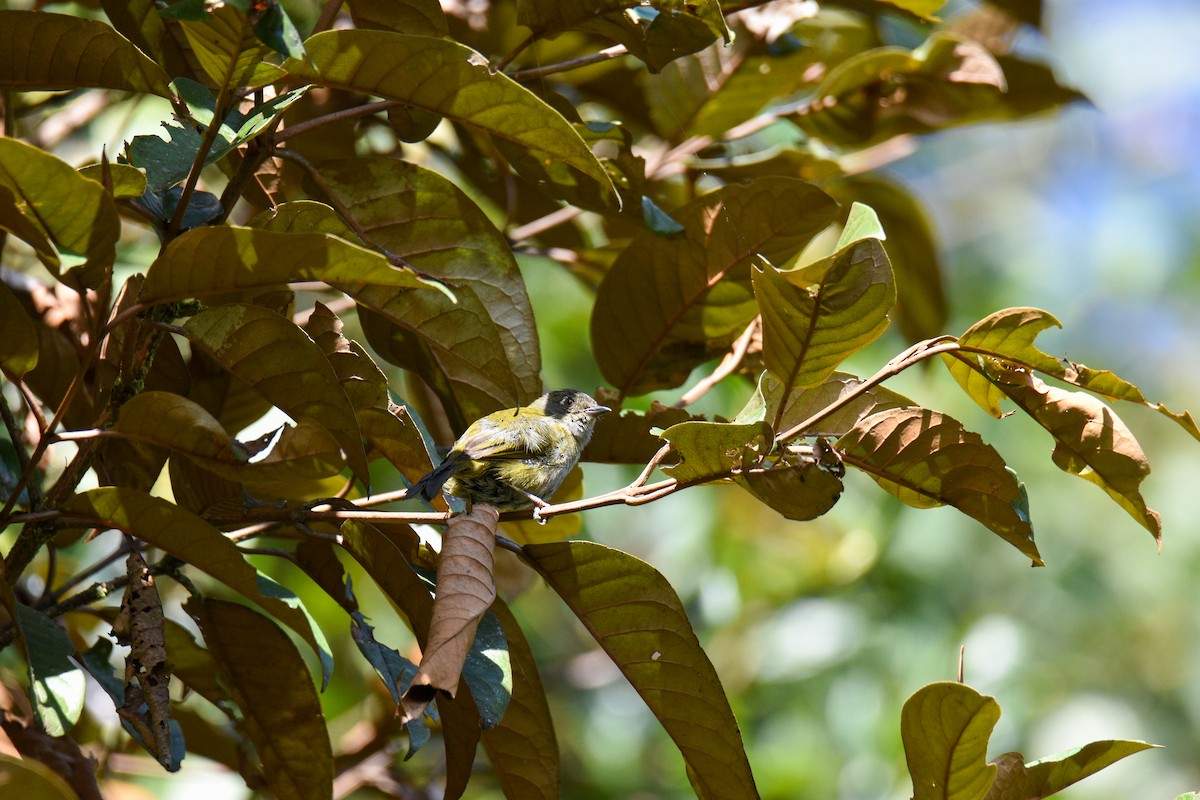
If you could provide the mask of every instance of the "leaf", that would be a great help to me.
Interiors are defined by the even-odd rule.
[[[428,637],[422,648],[422,659],[417,673],[402,699],[405,722],[419,719],[439,690],[455,697],[463,668],[482,616],[496,598],[493,570],[493,548],[499,512],[490,506],[478,505],[470,512],[453,516],[447,529],[437,563],[437,586],[432,608]]]
[[[240,290],[275,286],[292,281],[323,281],[347,289],[376,285],[404,289],[442,288],[436,284],[421,279],[410,270],[393,268],[382,255],[323,233],[275,232],[228,226],[212,226],[186,232],[171,242],[149,268],[139,301],[145,303],[171,302],[188,298],[203,299]]]
[[[632,5],[618,0],[555,2],[551,0],[521,0],[518,4],[518,23],[530,28],[537,37],[556,35],[565,30],[573,29],[601,35],[625,45],[629,51],[648,65],[652,72],[657,72],[676,57],[702,49],[720,35],[727,44],[732,38],[717,0],[650,0]]]
[[[506,797],[518,797],[533,800],[559,800],[561,784],[559,752],[546,695],[538,671],[535,657],[515,617],[503,601],[496,600],[491,609],[502,626],[512,666],[512,695],[506,711],[498,725],[483,731],[481,740],[498,781]]]
[[[766,367],[780,381],[782,391],[788,396],[797,389],[816,385],[826,380],[840,363],[878,337],[888,326],[887,314],[895,300],[895,287],[890,265],[878,238],[862,238],[844,246],[828,259],[800,270],[785,273],[765,263],[752,270],[755,293],[762,311],[763,329],[763,356]],[[856,205],[860,212],[875,218],[868,207]],[[847,232],[856,221],[853,209]],[[771,422],[778,428],[780,421],[778,417]]]
[[[204,5],[204,16],[181,17],[180,24],[200,66],[219,89],[262,86],[282,78],[285,74],[282,69],[264,60],[272,49],[262,43],[246,13],[229,2],[218,6]]]
[[[496,409],[526,404],[542,394],[540,345],[527,289],[507,241],[478,206],[451,182],[434,171],[386,157],[324,163],[323,173],[331,188],[366,232],[371,243],[407,260],[423,274],[454,286],[454,298],[430,292],[397,291],[391,288],[338,285],[372,312],[363,323],[369,340],[380,354],[402,367],[424,374],[460,428]]]
[[[332,795],[334,767],[331,745],[320,703],[306,667],[294,645],[271,620],[244,606],[219,600],[191,598],[184,607],[198,623],[220,673],[242,713],[238,727],[253,744],[268,786],[274,796],[287,800],[328,798]]]
[[[1143,742],[1122,740],[1105,740],[1096,742],[1023,765],[1020,753],[1004,754],[1012,757],[1012,768],[1006,771],[1002,756],[996,763],[1002,768],[985,800],[1038,800],[1054,795],[1077,782],[1132,754],[1159,746]]]
[[[64,277],[70,282],[88,287],[97,287],[113,264],[120,230],[120,222],[115,203],[101,185],[82,176],[67,163],[35,147],[11,138],[0,138],[0,189],[8,190],[0,199],[0,225],[11,230],[4,222],[11,212],[2,211],[6,198],[15,203],[17,211],[35,228],[52,241],[60,254],[82,263]],[[42,262],[56,277],[60,277],[60,259],[42,251],[39,255]]]
[[[22,306],[18,298],[5,282],[0,281],[0,341],[4,341],[4,347],[0,351],[0,364],[5,374],[18,380],[37,365],[39,356],[39,340],[37,328],[33,321]]]
[[[100,0],[100,5],[113,27],[129,40],[143,53],[147,54],[170,75],[189,74],[193,69],[184,53],[184,43],[176,35],[179,31],[170,31],[164,17],[159,13],[155,0]]]
[[[189,338],[236,376],[246,381],[261,395],[297,421],[308,418],[326,428],[340,444],[354,475],[368,486],[370,478],[365,452],[353,409],[330,364],[313,342],[289,320],[260,306],[233,304],[209,309],[191,318],[183,327]]]
[[[724,352],[759,312],[751,287],[750,262],[758,254],[776,263],[785,263],[834,219],[836,205],[816,187],[799,180],[775,177],[744,185],[730,185],[696,199],[671,214],[688,230],[677,237],[665,238],[648,231],[640,232],[620,255],[600,284],[591,322],[592,345],[601,373],[624,397],[681,385],[696,365]]]
[[[64,510],[93,517],[103,526],[118,529],[162,550],[204,572],[257,604],[297,633],[317,653],[322,665],[322,673],[326,680],[332,669],[332,656],[324,637],[300,606],[262,592],[271,588],[244,559],[236,545],[203,519],[165,500],[132,490],[115,487],[101,487],[78,494],[64,505]]]
[[[842,494],[843,486],[839,476],[815,461],[804,459],[797,462],[783,460],[767,469],[757,468],[745,472],[735,478],[736,482],[765,504],[789,520],[805,521],[814,519],[828,512],[836,503]]]
[[[30,798],[28,800],[77,800],[77,795],[65,781],[51,768],[33,759],[15,757],[7,753],[0,753],[0,783],[12,797]],[[4,22],[0,20],[0,28]]]
[[[64,736],[78,720],[83,710],[85,687],[84,673],[71,662],[77,651],[65,632],[45,615],[19,602],[13,609],[25,645],[32,704],[35,715],[42,728],[52,736]]]
[[[867,472],[884,490],[916,509],[948,504],[979,521],[1040,566],[1043,562],[1035,545],[1024,490],[997,452],[976,434],[966,430],[954,419],[938,412],[917,407],[887,410],[867,416],[837,442],[847,464]]]
[[[145,391],[126,402],[121,409],[117,423],[110,431],[134,440],[156,445],[185,456],[194,463],[229,480],[237,481],[308,480],[338,474],[344,464],[337,442],[313,422],[285,428],[269,454],[251,463],[249,459],[255,454],[247,446],[229,437],[221,423],[196,403],[169,392]]]
[[[635,464],[644,464],[662,447],[662,440],[651,431],[655,428],[666,429],[685,421],[703,419],[684,410],[672,407],[653,400],[648,410],[644,412],[625,410],[607,414],[599,418],[592,438],[584,452],[581,460],[587,462]],[[610,391],[602,389],[595,395],[599,403],[610,406],[617,405],[617,399]]]
[[[170,97],[167,76],[160,67],[109,26],[97,21],[66,15],[32,11],[0,10],[0,88],[17,91],[66,89],[87,87],[104,88]]]
[[[563,599],[630,682],[678,746],[702,796],[732,800],[758,797],[738,727],[717,673],[698,642],[680,600],[666,579],[649,565],[625,553],[589,542],[574,541],[525,546],[524,550],[534,568]]]
[[[1150,472],[1148,460],[1132,433],[1110,408],[1100,400],[1089,395],[1048,386],[1034,375],[1022,369],[992,370],[1001,390],[1054,437],[1055,443],[1052,460],[1061,469],[1096,484],[1152,534],[1161,547],[1162,526],[1160,514],[1147,507],[1139,491],[1140,484]]]
[[[766,416],[779,419],[778,427],[782,433],[815,417],[811,430],[803,431],[802,435],[821,434],[831,436],[842,436],[866,417],[880,411],[917,405],[913,401],[881,385],[871,387],[826,416],[816,416],[853,393],[858,392],[863,380],[847,373],[834,372],[820,384],[802,389],[785,396],[781,382],[769,373],[763,373],[760,384],[766,403]]]
[[[112,185],[111,196],[117,199],[141,197],[146,192],[147,182],[145,174],[133,167],[125,164],[109,164],[105,166],[95,164],[82,167],[78,171],[82,176],[99,183],[103,184],[104,169],[107,169]]]
[[[987,744],[993,729],[1000,716],[1000,709],[994,698],[983,695],[960,683],[942,682],[926,685],[910,696],[903,706],[901,721],[901,734],[914,791],[913,800],[983,800],[995,778],[997,768],[985,762]]]
[[[868,205],[875,211],[888,235],[885,247],[895,278],[897,297],[892,318],[908,341],[915,342],[941,334],[944,330],[948,315],[941,261],[928,218],[921,206],[908,190],[896,183],[872,176],[849,176],[840,182],[843,191],[832,190],[836,197],[844,193],[851,199]]]
[[[672,426],[662,433],[661,438],[669,443],[679,455],[680,463],[664,468],[664,472],[683,484],[698,483],[730,477],[730,472],[745,470],[758,463],[773,446],[773,433],[771,427],[763,421],[742,424],[689,421]]]
[[[380,29],[421,36],[445,36],[450,32],[445,14],[438,0],[352,0],[347,4],[356,27],[362,29]]]
[[[535,95],[501,73],[489,71],[485,57],[458,43],[436,38],[366,30],[343,30],[318,33],[305,43],[312,66],[291,60],[285,65],[291,75],[317,81],[327,86],[395,100],[483,131],[527,150],[533,157],[545,161],[561,161],[599,184],[615,198],[615,190],[605,169],[567,121]]]

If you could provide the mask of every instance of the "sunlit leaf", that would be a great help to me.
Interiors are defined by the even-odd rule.
[[[192,68],[185,57],[186,41],[184,37],[173,35],[179,32],[169,30],[167,21],[159,12],[156,0],[100,0],[100,5],[113,27],[129,40],[143,53],[148,55],[163,68],[168,76],[190,74]]]
[[[0,14],[0,87],[22,91],[92,87],[153,94],[169,98],[168,78],[161,68],[112,28],[100,22],[67,15],[31,11],[3,10]]]
[[[1139,491],[1140,484],[1150,473],[1150,464],[1132,432],[1106,404],[1091,395],[1051,387],[1024,369],[996,369],[991,371],[1000,390],[1040,424],[1054,437],[1055,443],[1052,459],[1059,468],[1098,485],[1161,543],[1161,516],[1147,507]]]
[[[662,439],[670,443],[679,456],[680,463],[664,468],[664,472],[682,483],[696,483],[728,477],[732,470],[750,469],[769,450],[773,442],[773,433],[770,425],[761,421],[742,424],[689,421],[672,426],[661,434]]]
[[[757,254],[783,265],[834,219],[837,207],[820,189],[799,180],[775,177],[744,185],[731,185],[705,195],[671,213],[688,230],[669,239],[647,231],[636,236],[607,273],[599,288],[591,322],[592,347],[603,375],[624,396],[681,385],[696,365],[725,351],[759,312],[751,286],[751,261]]]
[[[0,190],[8,190],[0,194],[0,226],[13,230],[4,222],[12,212],[2,210],[6,200],[14,205],[30,224],[53,242],[59,254],[82,264],[69,272],[66,277],[87,287],[98,286],[115,260],[116,243],[120,233],[120,223],[115,203],[101,185],[84,177],[68,164],[40,149],[11,138],[0,138]],[[39,251],[43,263],[54,275],[59,276],[60,259]]]
[[[879,411],[917,405],[912,401],[880,384],[862,392],[859,387],[865,382],[860,378],[843,372],[834,372],[821,383],[785,396],[781,382],[769,373],[765,373],[760,383],[765,398],[767,418],[779,418],[778,428],[782,432],[815,418],[814,422],[805,433],[840,436],[850,430],[864,418]],[[835,405],[840,406],[826,416],[815,416]],[[854,399],[844,400],[852,394]]]
[[[205,15],[180,18],[180,24],[201,67],[218,88],[229,88],[247,86],[261,86],[279,79],[285,74],[282,69],[263,60],[273,51],[260,40],[248,15],[230,2],[216,6],[204,6]]]
[[[762,311],[763,329],[763,358],[768,369],[780,382],[785,394],[823,382],[842,361],[878,337],[888,326],[887,314],[895,300],[895,287],[890,265],[878,238],[855,238],[827,259],[799,270],[784,273],[765,263],[752,270],[755,293]],[[856,204],[857,215],[875,219],[869,208]],[[846,233],[862,223],[856,221],[856,211],[852,210]],[[779,427],[779,418],[771,422]]]
[[[984,800],[996,776],[997,767],[986,763],[986,749],[993,729],[1000,716],[1000,709],[994,698],[982,695],[961,683],[941,682],[926,685],[908,698],[903,707],[901,717],[901,734],[914,791],[913,800]]]
[[[147,185],[146,176],[140,170],[125,164],[109,164],[107,168],[112,185],[112,197],[117,198],[141,197],[144,193]],[[104,167],[98,164],[81,167],[78,172],[83,176],[99,183],[103,183]]]
[[[369,30],[344,30],[319,33],[305,43],[312,66],[291,60],[286,65],[291,75],[311,79],[333,88],[340,88],[399,101],[413,107],[438,114],[518,145],[539,159],[561,161],[614,193],[608,173],[568,122],[536,96],[506,76],[489,70],[486,58],[461,44],[443,39]]]
[[[297,420],[308,418],[325,427],[340,443],[353,473],[365,484],[369,484],[369,470],[354,411],[330,364],[310,338],[290,321],[260,306],[233,304],[209,309],[191,318],[183,327],[189,338],[235,375],[248,383],[265,398]]]
[[[496,777],[507,797],[518,797],[533,800],[558,800],[560,794],[559,753],[546,696],[532,651],[517,621],[503,601],[495,601],[491,608],[502,624],[512,668],[512,695],[505,714],[499,724],[483,732],[481,740]]]
[[[994,761],[998,769],[996,781],[984,800],[1039,800],[1053,795],[1130,755],[1158,746],[1144,742],[1121,740],[1105,740],[1095,742],[1025,764],[1021,753],[1005,753]]]
[[[303,660],[291,641],[270,619],[244,606],[219,600],[192,598],[184,607],[198,623],[223,680],[242,713],[237,726],[251,741],[272,795],[287,800],[325,800],[331,796],[334,771],[331,743],[317,694]]]
[[[114,487],[101,487],[76,495],[63,507],[67,511],[94,517],[99,525],[115,528],[162,550],[204,572],[259,605],[297,633],[320,656],[323,674],[327,677],[332,669],[332,656],[320,630],[314,627],[304,611],[276,596],[264,596],[262,583],[254,568],[247,563],[236,545],[203,519],[165,500],[131,490]]]
[[[848,464],[866,472],[885,490],[913,508],[927,508],[948,504],[981,522],[1039,565],[1043,563],[1034,541],[1022,487],[996,451],[976,434],[966,430],[955,420],[941,413],[921,408],[905,408],[878,412],[866,417],[837,442]]]
[[[404,258],[424,274],[452,285],[455,298],[429,292],[410,292],[378,287],[338,285],[374,313],[363,323],[369,339],[379,353],[403,367],[423,373],[460,427],[489,412],[526,403],[542,394],[540,349],[532,310],[525,284],[507,241],[477,205],[453,183],[432,170],[388,157],[326,163],[323,170],[326,180],[375,245]]]
[[[36,326],[8,285],[0,280],[0,341],[4,341],[4,347],[0,351],[0,365],[6,374],[19,378],[23,376],[37,365],[39,354],[39,338]]]
[[[758,797],[737,724],[716,671],[695,636],[679,598],[666,579],[651,566],[627,554],[594,543],[577,541],[526,546],[525,552],[541,576],[559,594],[634,687],[680,749],[685,762],[706,797],[733,800]]]
[[[66,633],[45,615],[19,602],[14,609],[27,654],[28,672],[34,713],[41,726],[53,736],[63,736],[75,725],[83,710],[85,687],[84,673],[70,660],[76,655],[76,650]]]

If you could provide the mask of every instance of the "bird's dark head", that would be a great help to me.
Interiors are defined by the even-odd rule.
[[[547,393],[530,405],[549,416],[563,420],[571,429],[576,438],[585,441],[589,439],[596,420],[611,409],[598,403],[595,399],[583,392],[571,389],[561,389]]]

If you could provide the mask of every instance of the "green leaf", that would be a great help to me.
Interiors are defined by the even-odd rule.
[[[90,87],[153,94],[169,98],[168,78],[161,68],[112,28],[100,22],[67,15],[31,11],[3,10],[0,14],[0,88],[20,91],[65,89]]]
[[[920,205],[906,188],[875,176],[853,176],[842,180],[836,190],[830,189],[840,200],[842,194],[871,206],[879,216],[888,235],[885,246],[895,277],[897,296],[893,319],[908,340],[913,342],[943,334],[948,312],[939,253],[928,219]]]
[[[841,477],[816,461],[803,459],[783,459],[768,468],[754,468],[736,477],[736,482],[765,504],[789,520],[805,521],[814,519],[828,512],[836,503],[842,494],[843,488]]]
[[[1026,785],[1031,797],[1039,799],[1049,797],[1130,755],[1159,746],[1144,742],[1123,740],[1098,741],[1026,764]]]
[[[107,167],[112,184],[112,197],[117,198],[133,198],[140,197],[145,193],[147,186],[147,180],[145,174],[134,167],[124,164],[109,164]],[[82,176],[99,183],[103,184],[103,177],[104,167],[98,164],[83,167],[78,170]]]
[[[37,366],[39,355],[39,339],[37,327],[14,292],[4,282],[0,280],[0,341],[4,341],[4,347],[0,349],[0,364],[5,374],[19,379]]]
[[[396,365],[421,373],[438,394],[457,429],[496,409],[526,404],[542,393],[540,347],[528,292],[506,238],[471,199],[450,181],[431,170],[391,158],[366,158],[323,163],[323,173],[331,188],[362,227],[372,244],[404,258],[423,274],[454,286],[454,299],[439,294],[338,284],[371,312],[363,315],[364,331],[375,350]]]
[[[115,528],[162,550],[204,572],[257,604],[300,635],[319,657],[326,681],[332,669],[332,657],[324,637],[305,612],[282,600],[262,593],[264,586],[254,568],[247,563],[236,545],[203,519],[165,500],[132,490],[115,487],[101,487],[77,495],[64,506],[64,510],[94,517],[104,526]]]
[[[672,426],[661,434],[662,439],[666,440],[679,455],[680,463],[664,468],[664,472],[682,483],[689,484],[729,477],[733,470],[746,470],[760,461],[773,446],[773,431],[768,423],[760,421],[741,424],[689,421]]]
[[[669,236],[684,232],[685,228],[677,222],[668,214],[655,204],[653,200],[648,196],[643,195],[642,200],[643,220],[646,228],[652,232],[660,235]]]
[[[52,736],[64,736],[74,725],[82,714],[85,691],[85,675],[70,659],[76,655],[76,650],[66,633],[45,615],[23,604],[17,603],[13,609],[25,644],[34,713],[43,729]]]
[[[826,380],[840,363],[878,337],[888,326],[887,314],[895,300],[895,287],[889,262],[881,244],[877,238],[865,238],[846,245],[831,257],[801,270],[783,272],[765,263],[752,271],[755,293],[762,312],[763,336],[763,359],[768,370],[780,381],[782,393],[789,396],[798,389],[817,385]],[[861,224],[853,211],[843,237]],[[778,428],[783,410],[781,406],[773,423]]]
[[[319,33],[305,43],[312,66],[291,60],[285,65],[293,76],[314,80],[327,86],[378,96],[446,117],[522,147],[539,160],[563,162],[599,184],[615,198],[615,189],[605,169],[566,119],[532,93],[501,73],[490,72],[485,57],[461,44],[441,39],[379,31],[342,30]]]
[[[280,2],[268,2],[259,12],[252,25],[257,38],[277,53],[293,58],[303,58],[305,54],[301,36]]]
[[[382,255],[323,233],[282,233],[229,226],[212,226],[189,231],[171,242],[149,268],[139,301],[143,303],[171,302],[188,298],[203,299],[240,290],[273,287],[286,282],[320,280],[349,290],[372,285],[408,289],[444,288],[434,282],[422,280],[410,270],[393,268]]]
[[[1147,507],[1139,491],[1140,483],[1150,474],[1150,465],[1136,438],[1115,412],[1100,400],[1082,392],[1073,392],[1049,386],[1024,369],[990,368],[989,372],[998,388],[1051,434],[1055,441],[1052,459],[1060,469],[1096,484],[1152,534],[1161,547],[1162,524],[1160,515]]]
[[[883,488],[906,504],[916,508],[927,508],[948,504],[981,522],[1039,565],[1043,564],[1034,541],[1022,487],[994,449],[949,416],[923,408],[902,408],[875,413],[862,420],[836,443],[848,464],[866,472]]]
[[[835,371],[820,384],[784,395],[782,382],[765,372],[760,383],[766,404],[766,417],[779,419],[778,427],[781,433],[814,418],[813,424],[802,435],[821,434],[831,436],[842,436],[867,416],[880,411],[917,405],[913,401],[881,385],[861,392],[859,387],[865,382],[856,376]],[[835,404],[841,404],[838,409],[824,416],[815,416]],[[855,393],[855,397],[847,402],[842,399]]]
[[[351,0],[347,4],[356,27],[362,29],[381,29],[414,35],[438,37],[448,35],[449,27],[445,14],[438,0]]]
[[[366,456],[354,411],[330,363],[311,339],[289,319],[260,306],[244,304],[230,304],[206,310],[188,320],[183,327],[191,341],[202,348],[221,365],[295,420],[310,419],[327,429],[341,445],[353,474],[367,485],[370,479]]]
[[[491,611],[498,618],[507,641],[512,671],[512,693],[506,712],[498,725],[484,731],[481,740],[498,781],[507,797],[535,800],[557,800],[560,796],[560,773],[559,752],[549,708],[532,651],[516,619],[503,600],[496,600]]]
[[[77,795],[66,782],[51,768],[32,758],[21,758],[5,753],[0,753],[0,784],[10,796],[24,798],[31,800],[77,800]]]
[[[629,51],[648,65],[654,73],[674,59],[705,47],[719,35],[727,44],[732,38],[717,0],[650,0],[632,5],[622,0],[602,0],[598,2],[575,0],[560,3],[553,0],[521,0],[518,4],[518,22],[532,29],[535,36],[555,35],[565,30],[578,30],[601,35],[625,45]]]
[[[773,177],[745,185],[730,185],[694,200],[671,214],[687,231],[668,239],[648,231],[640,232],[619,256],[599,287],[591,325],[592,346],[603,376],[625,396],[682,385],[694,367],[725,351],[759,313],[751,285],[751,260],[759,254],[778,264],[788,261],[836,217],[836,204],[817,188],[796,179]]]
[[[1000,716],[1000,709],[994,698],[983,695],[960,683],[942,682],[926,685],[913,694],[904,704],[901,717],[901,734],[914,792],[913,800],[984,800],[995,778],[997,767],[985,762],[987,745],[993,729]]]
[[[181,17],[180,24],[200,66],[219,89],[262,86],[280,79],[285,75],[284,70],[263,60],[272,52],[271,48],[261,42],[248,15],[229,2],[216,6],[204,5],[204,17]]]
[[[196,620],[227,688],[242,712],[237,726],[253,744],[271,794],[284,800],[323,800],[332,796],[334,768],[331,744],[320,703],[306,666],[290,639],[268,618],[244,606],[219,600],[192,598],[184,607]]]
[[[29,225],[53,242],[59,254],[82,263],[65,276],[68,281],[88,287],[98,286],[105,278],[115,259],[116,243],[120,234],[120,221],[115,203],[101,185],[84,177],[68,164],[40,149],[11,138],[0,138],[0,190],[8,190],[0,193],[0,226],[12,230],[4,221],[12,219],[12,205],[4,212],[6,201],[13,204]],[[60,276],[60,259],[43,251],[38,252],[42,262],[56,277]]]
[[[537,571],[563,599],[631,683],[677,745],[702,796],[732,800],[759,798],[736,721],[719,678],[697,639],[681,603],[668,581],[649,565],[625,553],[589,542],[576,541],[525,546],[524,551]]]

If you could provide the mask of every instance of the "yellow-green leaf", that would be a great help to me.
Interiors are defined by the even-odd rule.
[[[85,690],[85,675],[71,660],[77,652],[68,635],[46,615],[18,602],[13,610],[25,644],[32,703],[36,717],[43,729],[52,736],[63,736],[72,728],[82,714]]]
[[[615,189],[607,172],[568,121],[538,97],[503,74],[490,71],[486,58],[462,44],[438,38],[368,30],[342,30],[321,32],[305,42],[311,65],[292,60],[285,65],[290,74],[329,86],[398,101],[415,108],[435,113],[515,144],[542,161],[561,161],[599,184],[615,198]]]
[[[1132,754],[1159,747],[1145,742],[1124,740],[1101,740],[1026,764],[1020,753],[1006,753],[994,761],[999,768],[996,781],[985,800],[1038,800],[1049,797]]]
[[[107,167],[112,184],[112,197],[117,198],[141,197],[145,192],[147,187],[147,177],[141,170],[127,164],[109,164]],[[79,173],[83,176],[98,183],[103,184],[103,165],[95,164],[79,168]]]
[[[332,669],[332,656],[324,637],[301,607],[280,597],[277,587],[263,581],[234,544],[205,520],[165,500],[132,490],[115,487],[100,487],[75,496],[64,507],[65,511],[94,517],[99,525],[115,528],[160,549],[204,572],[259,605],[297,633],[319,655],[326,680]]]
[[[767,454],[773,444],[773,431],[767,423],[760,421],[741,424],[687,421],[669,428],[660,435],[679,455],[680,463],[664,468],[664,472],[682,483],[694,483],[730,477],[731,471],[749,469]]]
[[[525,552],[541,576],[559,594],[635,688],[679,748],[701,796],[729,800],[759,798],[739,729],[717,674],[694,633],[679,598],[666,579],[650,565],[620,551],[589,542],[575,541],[525,546]]]
[[[805,246],[815,234],[833,222],[838,209],[831,199],[813,185],[792,178],[770,177],[745,185],[731,185],[702,196],[671,213],[686,229],[685,233],[669,238],[647,231],[640,232],[618,257],[599,287],[591,324],[592,346],[599,366],[607,381],[626,396],[682,385],[695,366],[725,351],[759,313],[751,285],[751,260],[759,254],[775,263],[785,263]]]
[[[231,4],[205,7],[206,13],[202,19],[184,19],[179,22],[201,67],[218,88],[230,88],[248,86],[261,86],[279,79],[285,75],[282,69],[263,60],[273,51],[260,41],[247,14]]]
[[[242,713],[236,725],[253,744],[270,792],[282,800],[326,800],[332,795],[334,768],[332,749],[319,699],[306,666],[292,642],[270,619],[247,607],[225,601],[193,598],[184,607],[198,622],[208,648],[230,694]]]
[[[65,89],[88,87],[112,89],[170,97],[167,76],[159,66],[113,29],[100,22],[67,15],[30,11],[0,10],[0,87],[19,91]]]
[[[923,686],[904,703],[901,716],[901,734],[913,787],[913,800],[984,800],[996,776],[997,767],[986,763],[987,745],[993,729],[1000,716],[1000,709],[994,698],[980,694],[962,683],[940,682]]]
[[[1032,343],[1039,333],[1051,327],[1061,327],[1060,322],[1052,315],[1040,309],[1017,307],[995,312],[972,326],[958,338],[959,344],[969,349],[941,356],[951,374],[969,396],[993,417],[1000,418],[1003,413],[1000,403],[1005,395],[989,378],[983,366],[996,356],[1012,360],[1050,374],[1062,370],[1058,360],[1041,351]]]
[[[200,313],[186,322],[183,328],[189,338],[235,376],[247,382],[257,392],[297,421],[308,418],[326,428],[340,443],[353,473],[365,484],[370,484],[366,456],[354,411],[330,363],[312,340],[291,321],[263,307],[244,304],[232,304],[216,307]]]
[[[835,372],[819,384],[785,395],[781,382],[769,373],[764,373],[760,382],[766,406],[766,418],[779,418],[778,428],[781,433],[812,419],[816,420],[801,435],[823,434],[829,436],[841,436],[867,416],[880,411],[917,405],[913,401],[879,384],[862,392],[859,387],[864,383],[862,379],[847,373]],[[840,407],[825,416],[815,416],[836,404]],[[851,400],[842,399],[854,394]]]
[[[63,779],[56,772],[40,762],[30,758],[19,758],[7,753],[0,753],[0,784],[12,797],[27,798],[31,800],[77,800],[77,795]]]
[[[374,285],[405,289],[445,288],[419,278],[410,270],[392,267],[384,256],[325,233],[279,232],[229,226],[209,226],[188,231],[171,242],[149,268],[139,301],[145,303],[169,302],[193,297],[201,299],[238,290],[273,286],[294,281],[324,281],[348,289]]]
[[[90,287],[98,286],[113,263],[121,224],[115,203],[101,185],[84,177],[68,164],[40,149],[11,138],[0,138],[0,188],[8,191],[0,194],[0,208],[7,201],[34,227],[53,242],[59,254],[54,257],[39,251],[42,263],[58,277],[62,255],[79,264],[66,276],[68,280]],[[0,226],[9,218],[9,212],[0,211]]]
[[[0,280],[0,340],[5,344],[0,350],[0,365],[6,374],[19,378],[23,376],[37,365],[39,354],[39,339],[36,325],[27,313],[17,297],[7,284]]]
[[[903,408],[879,412],[866,417],[838,441],[837,446],[843,452],[846,463],[866,472],[884,489],[905,503],[916,508],[928,508],[948,504],[981,522],[1039,565],[1043,563],[1036,547],[1023,488],[994,449],[949,416],[923,408]]]
[[[357,28],[390,30],[403,33],[426,36],[446,36],[450,30],[445,14],[438,0],[351,0],[347,5]]]

